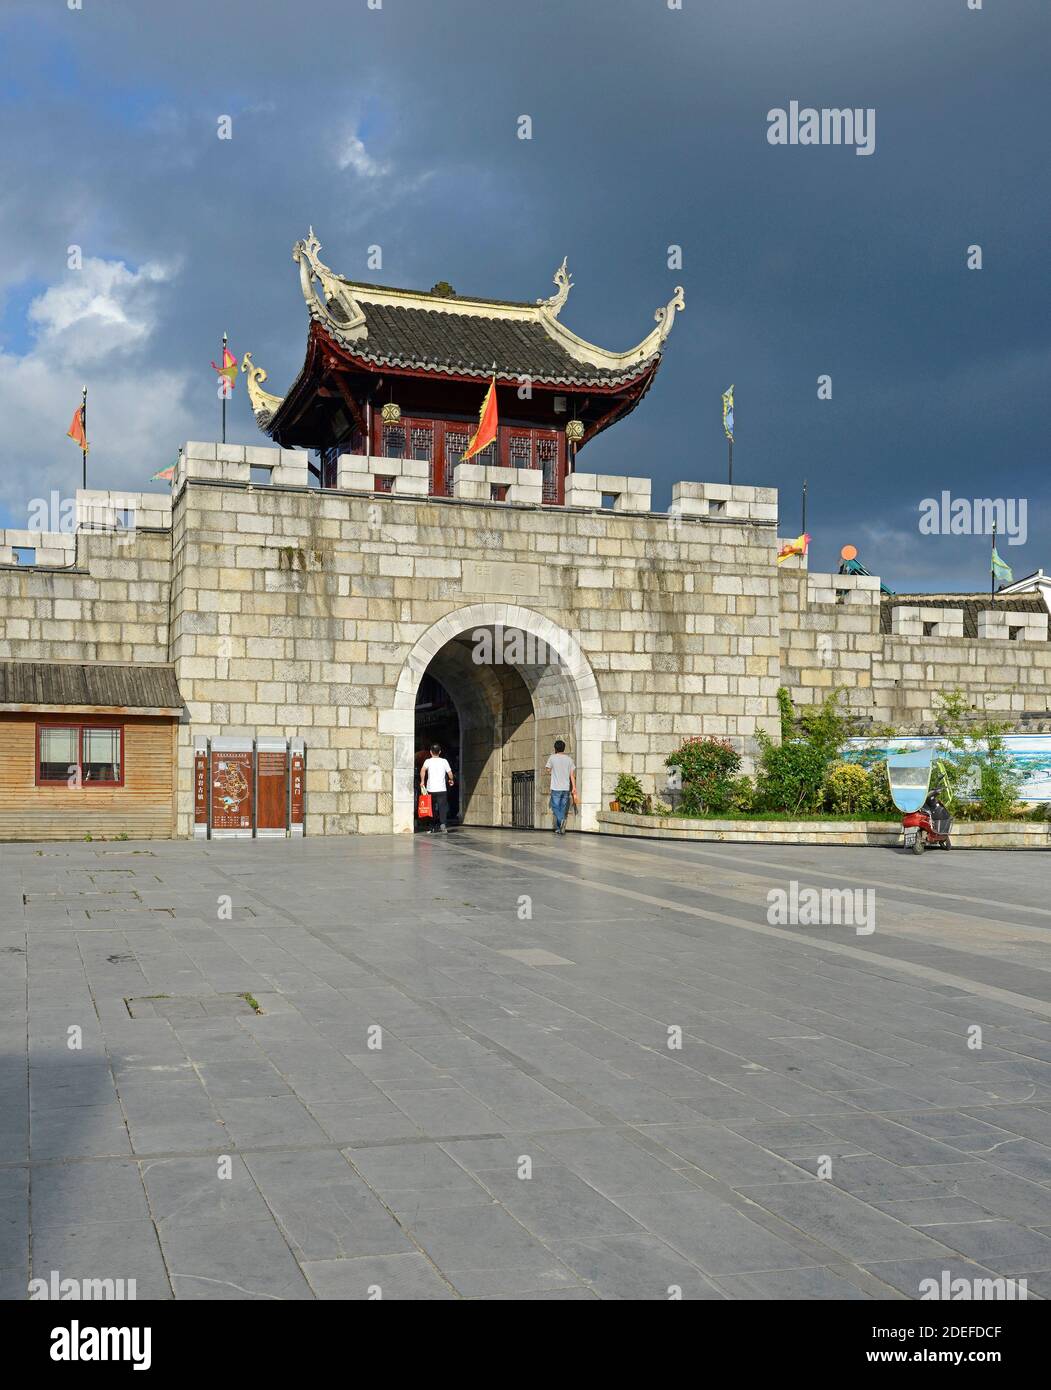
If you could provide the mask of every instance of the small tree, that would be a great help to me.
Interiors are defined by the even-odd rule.
[[[843,746],[854,730],[855,720],[840,707],[844,691],[840,688],[832,689],[820,705],[803,713],[799,720],[802,738],[830,761],[839,757]]]
[[[953,810],[963,798],[960,791],[972,793],[982,819],[1000,819],[1011,815],[1024,777],[1007,752],[1004,735],[1012,730],[1010,724],[987,719],[974,719],[962,691],[957,690],[934,697],[936,718],[953,753],[951,762],[956,784],[947,787],[947,802]]]
[[[757,804],[764,809],[801,813],[817,811],[821,808],[825,775],[828,768],[839,756],[841,748],[852,731],[853,721],[841,708],[842,689],[833,689],[820,706],[805,713],[798,719],[799,731],[776,746],[766,731],[757,731],[756,740],[760,750],[759,768],[756,781]],[[790,697],[785,702],[779,697],[784,731],[786,711],[791,709]]]

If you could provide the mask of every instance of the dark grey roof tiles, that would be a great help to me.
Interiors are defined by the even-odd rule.
[[[539,321],[450,312],[383,304],[358,297],[367,318],[368,338],[345,345],[353,354],[378,365],[399,365],[487,376],[495,366],[498,377],[526,375],[533,379],[568,385],[615,385],[637,379],[660,354],[621,368],[603,368],[573,358]]]

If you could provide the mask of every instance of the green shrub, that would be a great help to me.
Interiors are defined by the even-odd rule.
[[[698,784],[690,783],[683,786],[679,807],[680,814],[691,816],[703,815],[707,813],[718,812],[725,809],[722,795],[716,795],[713,803],[702,791]]]
[[[897,814],[897,809],[894,804],[891,794],[886,760],[882,757],[872,766],[867,769],[870,780],[870,793],[871,799],[869,810],[875,813]]]
[[[748,775],[742,775],[733,779],[731,786],[731,792],[727,809],[737,813],[748,812],[755,809],[756,795],[754,783]]]
[[[723,811],[730,808],[735,778],[740,768],[741,756],[728,741],[709,737],[688,740],[666,759],[666,766],[679,768],[682,779],[682,809],[685,814],[692,815]]]
[[[831,813],[839,815],[864,815],[892,813],[894,809],[884,760],[867,769],[856,762],[833,763],[826,773],[824,787],[824,805]]]
[[[1004,734],[1010,731],[1012,725],[991,720],[974,718],[962,692],[957,690],[936,697],[936,718],[953,752],[951,777],[959,791],[956,795],[946,778],[946,803],[954,813],[963,816],[963,811],[956,805],[956,796],[973,798],[983,819],[1005,819],[1011,816],[1024,775],[1012,761],[1004,743]],[[986,743],[984,749],[976,746],[982,742]]]
[[[873,792],[870,775],[865,769],[855,763],[834,763],[827,771],[824,784],[824,800],[826,808],[835,814],[863,814],[869,810]]]
[[[756,782],[756,806],[762,810],[801,812],[815,811],[820,808],[824,776],[829,760],[822,751],[801,740],[795,740],[776,746],[764,731],[757,731],[756,738],[761,750]]]
[[[791,697],[778,695],[783,741],[777,746],[765,731],[757,731],[756,740],[761,750],[756,781],[756,803],[758,809],[801,813],[816,812],[822,808],[826,769],[839,758],[839,751],[851,733],[853,721],[841,708],[842,689],[833,689],[819,706],[802,713],[793,727],[788,717],[792,710]],[[785,738],[785,730],[799,730]]]
[[[629,774],[620,774],[614,792],[614,799],[619,803],[621,810],[633,814],[642,814],[647,799],[639,779]]]
[[[1008,754],[1001,735],[987,736],[987,747],[983,755],[979,771],[978,786],[979,802],[987,820],[1001,820],[1010,818],[1017,800],[1018,791],[1024,778]]]

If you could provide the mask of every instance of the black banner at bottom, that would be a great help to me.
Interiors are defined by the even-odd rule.
[[[978,1297],[900,1301],[706,1301],[691,1313],[669,1309],[656,1324],[645,1317],[645,1332],[658,1331],[663,1356],[677,1352],[707,1362],[713,1357],[729,1358],[738,1371],[887,1368],[904,1365],[979,1365],[1018,1370],[1042,1349],[1047,1327],[1038,1296],[1021,1301],[986,1296],[983,1288]],[[383,1309],[369,1308],[351,1316],[345,1303],[224,1301],[159,1303],[31,1303],[8,1306],[6,1348],[29,1373],[50,1369],[71,1374],[92,1370],[171,1375],[244,1360],[275,1370],[274,1355],[291,1348],[302,1371],[344,1364],[348,1337],[386,1327]],[[460,1325],[442,1302],[426,1305],[437,1330]],[[594,1328],[587,1314],[581,1324],[565,1308],[562,1329]],[[625,1327],[621,1320],[611,1337],[609,1353],[625,1348]],[[537,1347],[537,1373],[547,1375],[547,1352]],[[589,1359],[601,1356],[600,1346],[589,1340]],[[530,1327],[535,1329],[536,1295],[530,1301]],[[479,1299],[483,1304],[517,1301]]]

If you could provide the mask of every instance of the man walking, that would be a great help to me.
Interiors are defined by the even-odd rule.
[[[557,739],[554,744],[554,751],[547,761],[545,768],[550,778],[550,805],[554,820],[554,833],[563,835],[571,796],[574,807],[579,805],[575,776],[575,765],[571,757],[565,753],[565,742],[561,739]]]
[[[420,789],[430,794],[433,807],[431,833],[448,833],[447,821],[448,811],[448,787],[454,784],[454,778],[450,764],[442,755],[441,747],[436,744],[431,747],[431,755],[423,764],[420,770]]]

